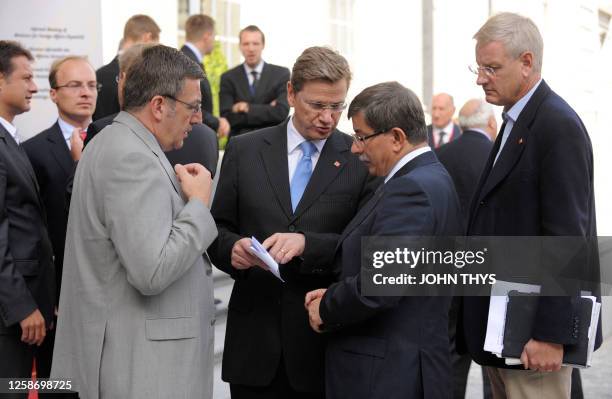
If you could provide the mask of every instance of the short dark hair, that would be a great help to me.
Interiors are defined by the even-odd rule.
[[[291,75],[291,84],[295,92],[299,92],[303,87],[304,83],[311,81],[321,80],[331,83],[335,83],[344,79],[347,81],[347,88],[350,84],[351,76],[350,68],[346,59],[336,51],[326,47],[322,47],[314,46],[306,49],[297,59],[293,67]]]
[[[367,125],[376,131],[383,131],[390,130],[395,127],[402,129],[406,135],[409,143],[415,145],[427,141],[426,125],[422,105],[415,93],[397,82],[384,82],[365,89],[354,98],[349,107],[348,114],[349,119],[361,111]]]
[[[127,70],[125,84],[123,93],[125,110],[136,110],[147,104],[155,95],[167,95],[176,97],[182,90],[186,79],[203,79],[204,77],[201,67],[181,52],[173,48],[161,44],[143,49],[141,57],[137,58]]]
[[[262,44],[266,45],[265,44],[265,37],[264,33],[260,30],[260,28],[255,25],[248,25],[239,32],[239,42],[243,41],[242,40],[242,33],[245,32],[259,32],[261,35],[262,40]]]
[[[22,56],[26,57],[30,62],[34,61],[33,57],[29,51],[23,47],[22,47],[20,43],[14,41],[0,40],[0,73],[7,77],[13,72],[14,67],[12,59],[16,57]]]
[[[124,31],[123,40],[130,39],[128,40],[136,41],[140,39],[144,34],[151,33],[152,37],[155,41],[158,41],[161,30],[154,20],[150,16],[141,14],[137,14],[129,18],[124,27]]]
[[[215,25],[214,19],[207,15],[201,14],[191,15],[186,21],[185,26],[186,41],[195,41],[199,40],[204,33],[214,31]]]

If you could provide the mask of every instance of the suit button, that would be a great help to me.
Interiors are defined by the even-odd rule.
[[[209,276],[212,274],[212,270],[210,268],[206,270],[206,275]]]
[[[482,201],[481,200],[480,205],[485,205],[485,203],[486,202]]]
[[[212,319],[210,323],[212,325],[210,326],[214,326],[216,322],[216,319]]]
[[[295,225],[292,224],[291,226],[290,224],[288,230],[291,232],[295,232],[296,228],[295,229]]]

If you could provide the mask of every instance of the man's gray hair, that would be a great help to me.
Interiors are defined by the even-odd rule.
[[[203,79],[204,77],[201,67],[181,52],[173,48],[162,45],[156,45],[144,49],[141,56],[136,59],[127,71],[124,89],[124,109],[128,111],[139,109],[149,102],[156,95],[176,97],[182,91],[186,79]]]
[[[415,93],[397,82],[384,82],[365,89],[354,98],[349,107],[348,114],[349,119],[358,113],[362,111],[366,124],[377,132],[390,130],[395,127],[400,128],[405,132],[409,143],[415,145],[426,141],[427,137],[425,119],[421,102]]]
[[[473,38],[477,40],[477,48],[494,41],[501,42],[504,46],[509,56],[516,59],[524,52],[528,51],[533,53],[533,68],[535,72],[541,73],[543,54],[543,39],[536,25],[531,19],[514,13],[504,12],[495,15],[488,19],[486,23],[476,33]]]
[[[466,115],[461,112],[459,113],[458,120],[460,126],[462,130],[467,130],[476,128],[481,129],[486,129],[488,125],[490,118],[494,115],[494,111],[492,106],[483,99],[478,99],[479,104],[477,108],[470,114]]]

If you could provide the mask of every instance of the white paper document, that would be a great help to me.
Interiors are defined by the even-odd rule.
[[[279,267],[278,263],[276,262],[268,252],[257,239],[253,236],[251,239],[251,244],[250,248],[252,253],[261,260],[262,260],[269,269],[271,273],[275,275],[279,279],[284,282],[280,274]]]

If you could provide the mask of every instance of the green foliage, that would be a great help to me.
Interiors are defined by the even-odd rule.
[[[205,56],[203,62],[209,82],[211,86],[213,101],[213,114],[219,117],[219,102],[220,80],[221,76],[228,68],[226,59],[221,48],[221,44],[219,41],[215,41],[213,50],[210,54]]]

